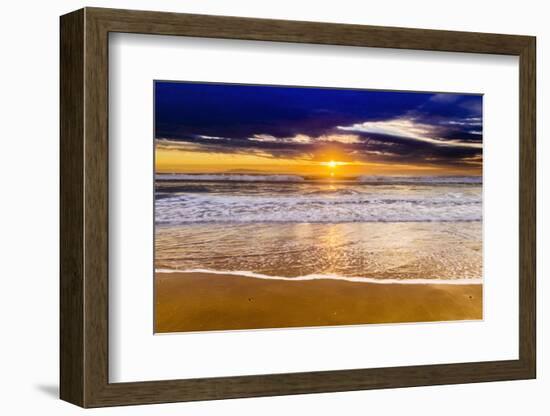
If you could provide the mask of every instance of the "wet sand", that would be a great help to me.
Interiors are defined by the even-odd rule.
[[[392,284],[360,283],[327,279],[323,280],[296,281],[270,280],[242,276],[202,273],[155,273],[155,333],[176,332],[272,328],[325,326],[463,320],[482,320],[482,284],[453,285],[447,284]]]

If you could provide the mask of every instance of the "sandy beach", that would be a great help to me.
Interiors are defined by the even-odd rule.
[[[208,273],[155,273],[155,332],[160,333],[174,332],[321,326],[463,320],[482,320],[482,284],[385,284],[341,281],[328,279],[324,280],[292,281],[259,279],[251,277]]]

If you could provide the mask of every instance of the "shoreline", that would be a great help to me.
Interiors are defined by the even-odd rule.
[[[220,275],[246,277],[268,280],[276,280],[293,282],[319,280],[326,280],[345,281],[359,283],[384,284],[419,285],[423,284],[440,285],[466,285],[483,284],[483,280],[470,278],[456,279],[451,278],[447,279],[425,278],[426,279],[413,278],[409,279],[357,277],[349,277],[336,274],[313,274],[291,277],[269,275],[248,271],[222,271],[206,269],[193,269],[187,270],[165,269],[160,268],[155,270],[155,274],[177,274],[182,275],[199,273],[204,274]]]
[[[265,279],[235,274],[199,272],[182,273],[178,272],[163,273],[155,272],[155,333],[308,327],[418,322],[482,320],[482,305],[483,285],[479,283],[466,284],[416,283],[377,283],[332,279],[287,280],[279,279]]]

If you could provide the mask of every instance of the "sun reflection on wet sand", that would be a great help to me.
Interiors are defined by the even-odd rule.
[[[198,224],[182,227],[158,227],[156,239],[157,248],[156,267],[176,270],[197,269],[251,271],[276,276],[290,277],[322,273],[385,279],[395,278],[450,279],[480,279],[482,275],[481,226],[478,222],[464,223],[363,223],[319,224],[312,223],[270,224],[238,224],[228,227],[223,224]],[[252,251],[250,245],[251,237],[254,242]]]

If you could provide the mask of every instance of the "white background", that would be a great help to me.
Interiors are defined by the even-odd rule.
[[[518,359],[518,274],[509,272],[518,269],[518,185],[519,181],[518,102],[518,57],[310,45],[119,34],[113,34],[110,42],[109,171],[110,232],[109,237],[110,263],[109,279],[110,381],[119,382],[329,370],[514,359]],[[483,209],[483,233],[484,321],[353,326],[344,327],[152,335],[153,319],[153,145],[153,79],[252,83],[426,91],[446,91],[483,94]]]
[[[329,394],[119,408],[87,411],[88,414],[176,414],[181,415],[246,414],[362,414],[369,413],[434,415],[511,414],[546,415],[550,407],[547,393],[550,387],[550,362],[545,356],[549,330],[542,331],[549,309],[543,304],[550,299],[544,279],[543,248],[550,231],[547,221],[543,221],[540,214],[549,209],[548,192],[542,192],[550,171],[542,165],[550,161],[550,147],[543,140],[543,116],[550,93],[546,64],[550,51],[550,34],[544,2],[465,1],[449,3],[430,1],[390,1],[371,3],[342,0],[333,2],[283,0],[258,2],[241,0],[221,1],[93,1],[87,2],[54,0],[49,2],[30,2],[6,3],[0,16],[2,35],[2,98],[0,102],[3,125],[1,177],[3,196],[1,214],[3,282],[0,310],[3,332],[0,359],[2,399],[0,409],[7,414],[80,414],[82,410],[57,400],[58,370],[58,50],[58,16],[84,5],[308,20],[538,35],[538,160],[539,164],[538,305],[539,353],[538,380]]]

